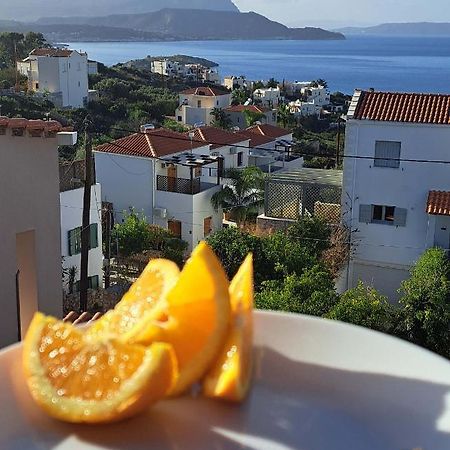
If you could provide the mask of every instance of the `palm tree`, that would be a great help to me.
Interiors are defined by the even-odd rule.
[[[213,116],[213,120],[212,125],[219,128],[228,129],[231,127],[232,123],[231,119],[223,109],[216,107],[214,107],[212,111],[209,113]]]
[[[294,121],[294,116],[291,112],[288,106],[289,105],[279,105],[277,113],[278,117],[278,122],[280,122],[283,126],[285,128],[289,125]]]
[[[248,167],[243,169],[230,169],[225,173],[225,177],[231,181],[230,185],[225,185],[222,190],[214,194],[211,200],[213,207],[217,210],[221,207],[226,212],[230,213],[232,218],[239,224],[245,222],[249,214],[258,213],[260,207],[264,205],[264,197],[265,175],[258,167]]]

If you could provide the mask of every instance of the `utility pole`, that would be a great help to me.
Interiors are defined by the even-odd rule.
[[[88,271],[88,266],[90,239],[90,215],[91,197],[92,175],[92,145],[90,133],[91,121],[90,117],[87,115],[84,121],[85,135],[85,179],[83,203],[83,209],[81,239],[81,258],[80,281],[80,312],[87,312]]]

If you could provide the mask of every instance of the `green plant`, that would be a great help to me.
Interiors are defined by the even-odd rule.
[[[223,109],[215,107],[210,113],[213,118],[212,126],[224,129],[228,129],[230,128],[232,124],[231,120],[229,116]]]
[[[255,124],[256,122],[261,121],[265,118],[265,114],[261,112],[251,111],[253,110],[244,110],[243,113],[246,123],[247,127],[249,127]]]
[[[390,305],[386,297],[382,295],[372,287],[359,282],[357,286],[341,295],[340,299],[326,315],[327,318],[341,321],[361,326],[388,333],[392,332],[394,324],[393,321],[394,307]]]
[[[450,263],[442,249],[433,248],[426,251],[412,268],[410,278],[402,283],[400,291],[402,295],[400,302],[403,307],[402,316],[402,323],[406,339],[425,347],[450,359]]]
[[[211,200],[212,204],[217,211],[221,207],[233,217],[239,224],[245,222],[249,214],[257,212],[264,203],[264,189],[265,177],[263,173],[259,168],[253,167],[249,167],[242,169],[230,169],[225,173],[225,177],[231,180],[230,184],[224,186],[222,190],[214,194]]]

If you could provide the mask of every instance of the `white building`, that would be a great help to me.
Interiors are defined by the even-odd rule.
[[[247,122],[247,112],[254,115],[258,118],[258,122],[264,124],[277,125],[277,109],[270,109],[262,106],[254,105],[234,105],[225,109],[226,112],[231,121],[232,126],[241,129],[246,129],[249,125]]]
[[[269,108],[277,108],[282,99],[280,87],[275,88],[262,88],[254,90],[253,97],[255,102]]]
[[[179,96],[179,106],[176,111],[176,115],[177,121],[185,125],[197,125],[195,124],[211,125],[214,119],[211,113],[214,108],[224,109],[231,105],[231,92],[217,87],[209,87],[203,86],[183,91]]]
[[[243,76],[228,76],[224,78],[224,80],[223,85],[228,89],[232,91],[232,90],[239,89],[246,89],[247,87],[247,82],[245,77]]]
[[[83,204],[84,189],[83,184],[85,177],[85,165],[84,160],[60,165],[60,196],[61,218],[61,251],[63,268],[66,273],[63,285],[64,291],[69,293],[78,291],[81,271],[81,239]],[[89,288],[95,289],[103,286],[103,262],[102,239],[102,216],[101,189],[100,184],[94,183],[91,188],[90,225],[90,240],[88,262],[88,278]],[[68,272],[73,272],[73,280]]]
[[[49,94],[50,99],[56,106],[63,107],[83,107],[88,100],[88,58],[86,53],[80,53],[74,50],[51,48],[34,49],[25,60],[17,63],[18,72],[28,77],[28,84],[29,90],[43,94]]]
[[[349,286],[355,286],[359,280],[372,284],[395,301],[400,282],[409,276],[408,272],[411,266],[427,248],[434,246],[450,249],[450,211],[447,203],[450,199],[450,165],[431,161],[444,161],[450,163],[450,95],[385,93],[379,92],[356,91],[349,110],[346,133],[342,206],[344,222],[353,230],[352,237],[353,255],[350,263],[348,282]]]
[[[303,88],[301,92],[305,96],[308,103],[312,103],[320,107],[328,106],[330,103],[330,94],[327,89],[323,86],[312,86],[307,88]]]
[[[93,60],[88,60],[88,75],[94,75],[98,74],[98,62]]]
[[[59,122],[0,117],[0,176],[2,188],[0,192],[0,202],[2,209],[0,216],[0,252],[1,268],[0,285],[2,314],[0,316],[0,347],[15,343],[23,337],[34,314],[37,310],[59,317],[63,316],[60,232],[59,182],[58,177],[58,145],[74,145],[76,141],[76,133],[62,132]]]
[[[216,211],[211,204],[211,197],[221,189],[219,173],[213,184],[208,172],[203,174],[208,167],[218,170],[220,158],[211,155],[209,144],[192,139],[183,134],[163,129],[154,129],[128,136],[111,143],[99,146],[94,150],[97,179],[102,187],[102,200],[113,204],[116,222],[121,222],[124,212],[133,208],[138,212],[143,212],[149,222],[163,227],[172,231],[174,235],[186,241],[191,249],[211,232],[222,227],[222,210]]]
[[[305,102],[300,100],[296,100],[288,103],[288,107],[290,111],[293,115],[297,117],[308,116],[313,116],[311,115],[319,116],[323,108],[314,102]]]
[[[155,60],[151,61],[151,72],[153,73],[170,77],[184,77],[186,74],[186,66],[178,62],[167,59],[162,59],[160,60]]]
[[[250,139],[250,143],[249,166],[254,166],[259,167],[264,171],[270,173],[281,170],[294,169],[298,169],[303,167],[303,158],[293,153],[292,150],[294,144],[292,131],[280,127],[267,124],[262,124],[250,127],[237,133],[242,136]]]

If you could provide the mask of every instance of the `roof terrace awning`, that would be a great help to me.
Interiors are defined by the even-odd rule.
[[[216,162],[223,157],[220,156],[200,155],[187,152],[179,154],[173,155],[169,155],[160,159],[170,163],[190,167],[195,167],[208,165]]]

